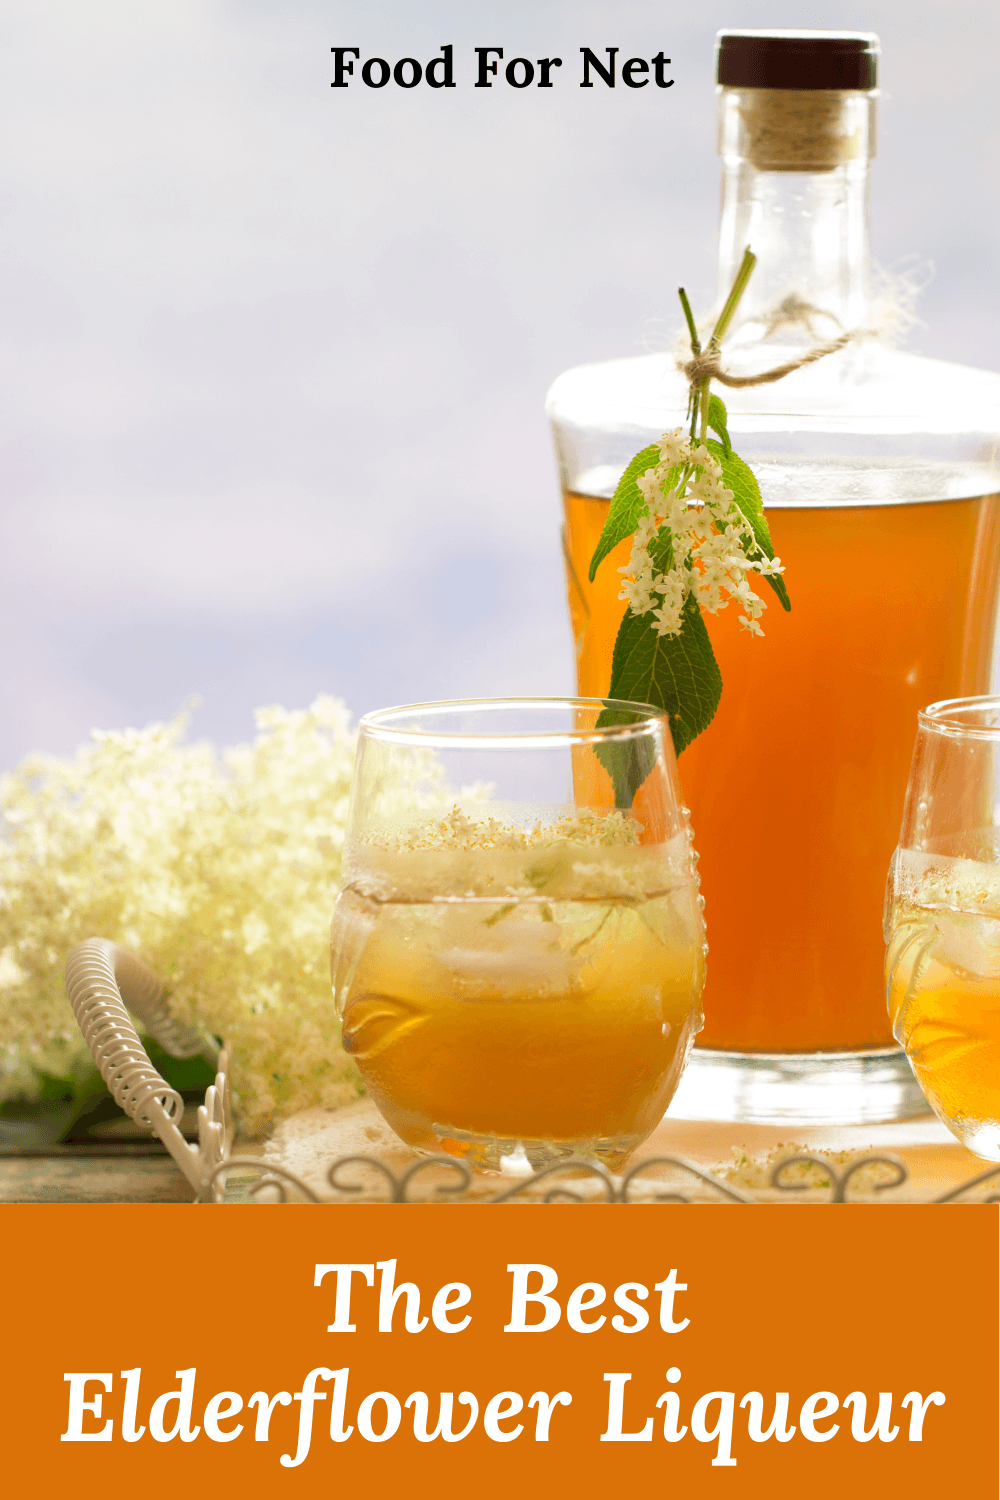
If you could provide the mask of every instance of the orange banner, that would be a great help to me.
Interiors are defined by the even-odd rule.
[[[682,1206],[261,1206],[194,1210],[181,1206],[0,1206],[6,1269],[6,1353],[1,1384],[7,1489],[59,1489],[81,1500],[137,1488],[236,1486],[250,1497],[323,1491],[484,1496],[668,1492],[740,1496],[873,1497],[961,1485],[966,1495],[991,1496],[998,1490],[998,1221],[996,1208],[783,1206],[741,1212]]]

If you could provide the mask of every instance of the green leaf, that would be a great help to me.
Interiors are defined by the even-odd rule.
[[[674,565],[672,539],[672,534],[667,526],[661,526],[651,539],[648,546],[648,552],[655,571],[660,574],[667,574],[672,570]]]
[[[631,807],[635,794],[651,771],[655,762],[653,747],[648,737],[625,739],[620,742],[610,740],[595,747],[595,754],[611,778],[614,786],[616,807],[627,809]],[[605,728],[620,724],[635,724],[635,714],[618,709],[606,708],[596,719],[596,728]],[[626,620],[634,617],[628,614]]]
[[[702,613],[693,595],[687,596],[682,613],[682,630],[675,636],[659,636],[650,616],[625,615],[615,644],[609,697],[649,703],[667,712],[677,755],[710,724],[721,696],[722,680]]]
[[[733,452],[727,428],[727,410],[721,399],[713,393],[709,395],[708,414],[708,427],[717,433],[721,439],[724,452],[727,457]]]
[[[727,454],[720,443],[710,439],[705,444],[721,464],[723,482],[733,493],[735,503],[750,525],[759,547],[768,559],[774,559],[774,550],[757,481],[750,467],[732,451]],[[790,612],[791,604],[782,576],[766,576],[766,581],[775,593],[784,609]]]
[[[647,703],[663,710],[668,717],[675,750],[678,755],[711,723],[721,697],[722,679],[702,614],[694,597],[689,595],[683,609],[681,631],[675,636],[658,636],[650,615],[636,617],[629,610],[624,617],[615,643],[609,697]],[[652,768],[651,746],[641,740],[600,746],[596,753],[614,781],[617,806],[630,808],[635,792]],[[622,710],[606,709],[598,719],[598,726],[622,721]]]
[[[651,444],[632,459],[617,486],[606,521],[590,564],[589,579],[593,583],[597,568],[607,555],[623,540],[635,532],[645,502],[635,481],[650,468],[655,468],[660,460],[659,444]]]

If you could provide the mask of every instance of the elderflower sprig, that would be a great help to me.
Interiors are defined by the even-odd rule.
[[[780,559],[767,556],[723,478],[722,465],[703,443],[694,444],[679,428],[662,436],[659,464],[648,469],[635,483],[645,502],[633,539],[630,560],[617,570],[624,576],[619,599],[627,601],[634,616],[652,615],[653,626],[659,636],[679,635],[683,627],[683,606],[688,595],[693,595],[701,609],[715,615],[733,601],[743,610],[738,623],[755,635],[764,635],[758,621],[766,605],[748,584],[748,572],[772,578],[785,572]],[[666,555],[671,565],[661,572],[657,560]],[[665,532],[669,537],[669,551],[662,544]]]
[[[620,481],[589,569],[592,582],[599,565],[620,542],[632,537],[630,560],[618,570],[623,578],[619,598],[628,605],[614,647],[608,697],[650,703],[668,713],[678,755],[711,721],[721,696],[722,681],[704,619],[736,604],[740,625],[750,636],[764,636],[760,621],[766,604],[750,583],[757,576],[769,585],[786,611],[791,607],[783,579],[784,567],[774,551],[757,481],[750,468],[732,451],[724,402],[709,389],[722,342],[756,262],[748,247],[730,293],[703,353],[686,293],[679,291],[691,341],[689,433],[678,427],[634,457]],[[636,787],[635,768],[626,770],[617,751],[607,751],[619,805],[629,806]],[[613,709],[603,717],[614,723]]]

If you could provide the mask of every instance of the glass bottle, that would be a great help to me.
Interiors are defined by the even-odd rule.
[[[773,601],[763,619],[765,640],[748,640],[728,611],[707,620],[725,686],[716,718],[679,760],[698,850],[709,943],[704,1028],[675,1106],[678,1115],[721,1119],[878,1120],[920,1112],[924,1101],[891,1034],[882,985],[881,896],[900,821],[916,712],[931,700],[985,692],[990,682],[1000,545],[1000,468],[995,459],[1000,413],[1000,376],[899,352],[867,335],[773,383],[723,391],[734,447],[756,472],[793,605],[788,616]],[[737,375],[768,370],[850,330],[868,330],[887,314],[869,299],[867,212],[869,164],[874,152],[878,39],[867,33],[721,32],[718,41],[719,144],[724,166],[718,285],[726,293],[747,243],[759,259],[724,350],[724,366]],[[558,377],[548,396],[564,492],[567,577],[581,695],[607,694],[613,644],[623,612],[617,569],[628,557],[625,541],[587,583],[589,563],[619,477],[636,451],[684,421],[688,388],[671,355],[660,354],[580,367]]]

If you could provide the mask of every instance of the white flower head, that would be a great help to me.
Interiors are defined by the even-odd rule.
[[[691,456],[691,445],[689,440],[679,427],[671,432],[663,434],[661,440],[660,453],[661,461],[669,469],[688,462]]]
[[[677,635],[682,629],[685,601],[691,595],[707,613],[717,613],[735,601],[742,612],[738,623],[752,635],[764,635],[757,621],[766,606],[746,581],[749,572],[772,578],[784,572],[780,559],[767,559],[748,519],[738,505],[733,491],[724,484],[722,465],[703,443],[692,443],[680,428],[664,434],[660,443],[660,463],[637,478],[636,485],[645,503],[637,524],[629,563],[618,571],[624,576],[619,596],[636,616],[649,615],[659,636]],[[658,572],[652,549],[668,534],[671,566],[666,572]],[[670,471],[681,468],[680,481],[670,490],[664,488]]]

